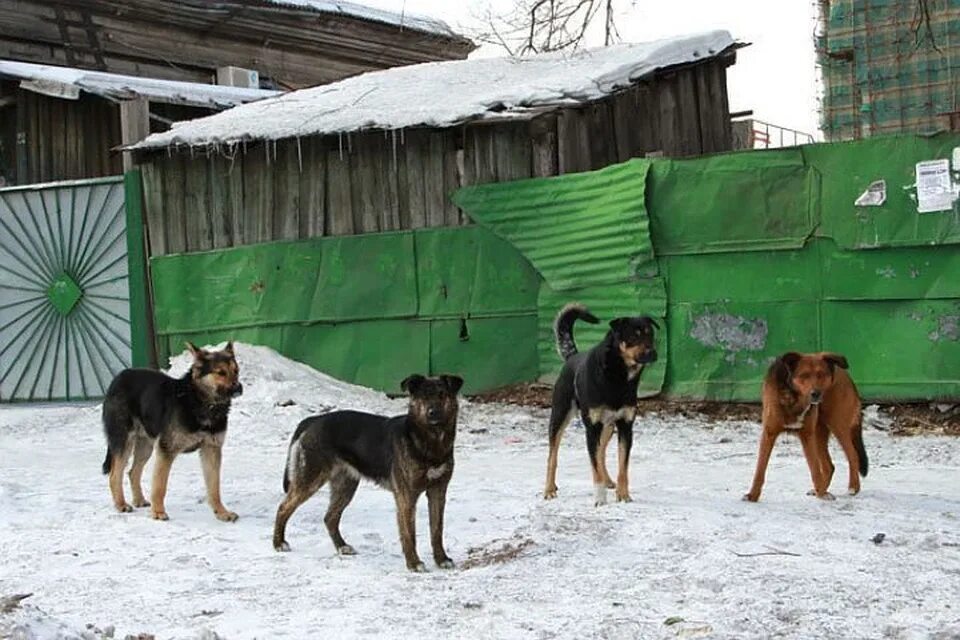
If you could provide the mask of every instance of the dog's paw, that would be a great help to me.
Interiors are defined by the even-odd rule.
[[[816,494],[816,493],[815,489],[809,489],[806,493],[807,496],[815,496]]]
[[[607,490],[608,489],[614,489],[616,488],[616,484],[612,479],[608,478],[607,478],[605,482]]]
[[[427,568],[423,562],[419,562],[412,564],[408,564],[408,568],[411,572],[420,573],[427,573]]]
[[[116,510],[121,513],[131,513],[134,509],[129,503],[124,503],[119,505],[115,505]]]
[[[632,497],[627,493],[622,493],[618,492],[616,496],[617,502],[623,502],[628,503],[633,501]]]
[[[759,494],[748,493],[741,497],[741,501],[752,502],[756,503],[759,499]]]
[[[151,503],[144,499],[137,500],[135,499],[133,503],[134,507],[139,508],[143,508],[150,507]]]
[[[356,555],[357,552],[355,550],[352,546],[348,544],[344,544],[337,549],[337,553],[340,555],[349,556]]]
[[[848,491],[848,495],[850,496],[854,496],[859,494],[860,490],[859,488],[849,488]]]
[[[156,520],[165,521],[169,520],[168,514],[164,511],[159,511],[153,510],[151,513],[151,517]]]
[[[595,485],[595,500],[594,502],[596,508],[607,504],[607,489],[605,485]]]
[[[446,558],[441,560],[436,563],[439,568],[447,570],[455,568],[455,564],[450,558]]]
[[[289,552],[291,549],[290,545],[286,541],[282,541],[279,545],[275,544],[274,547],[276,552]]]
[[[551,487],[547,487],[544,491],[544,499],[547,500],[555,499],[557,496],[558,488],[555,486]]]
[[[837,500],[835,496],[829,492],[825,492],[821,495],[816,497],[822,500],[828,501],[832,501]]]
[[[225,522],[235,522],[239,516],[235,513],[226,509],[225,511],[219,512],[215,514],[218,520]]]

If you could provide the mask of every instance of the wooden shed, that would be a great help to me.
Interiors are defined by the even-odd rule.
[[[460,186],[590,170],[644,155],[689,156],[731,149],[731,136],[725,69],[734,63],[737,44],[726,31],[717,31],[687,37],[583,51],[568,57],[548,55],[525,59],[482,59],[424,64],[369,73],[322,87],[298,91],[240,107],[207,118],[181,123],[136,145],[136,159],[143,167],[150,255],[190,252],[276,240],[367,233],[470,223],[448,196]]]
[[[147,133],[163,131],[174,121],[200,117],[241,104],[280,94],[274,91],[164,80],[5,60],[0,60],[0,186],[119,175],[122,171],[122,157],[116,150],[124,143],[142,139]],[[128,125],[128,137],[124,137],[124,122]],[[133,132],[139,126],[143,131]]]
[[[130,75],[204,83],[213,82],[219,67],[236,66],[257,71],[268,88],[290,89],[330,82],[367,71],[435,60],[463,59],[476,45],[439,20],[375,9],[345,0],[187,0],[0,0],[0,58],[81,68]]]

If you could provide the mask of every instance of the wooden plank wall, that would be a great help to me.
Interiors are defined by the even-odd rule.
[[[119,111],[117,105],[96,97],[83,95],[77,100],[58,99],[19,89],[16,94],[17,132],[21,142],[17,144],[18,165],[22,170],[16,177],[17,184],[25,184],[61,180],[100,177],[120,174],[122,170],[122,156],[112,151],[121,141]]]
[[[415,129],[402,132],[374,132],[249,144],[229,157],[219,154],[156,154],[143,165],[150,255],[198,251],[277,240],[367,233],[468,224],[469,220],[451,203],[449,195],[461,186],[591,170],[651,153],[679,157],[732,149],[726,86],[726,61],[717,59],[665,73],[598,102],[542,114],[530,120],[494,121],[444,129]]]

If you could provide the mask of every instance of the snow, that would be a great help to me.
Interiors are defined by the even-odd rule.
[[[266,0],[274,4],[307,9],[323,13],[344,15],[414,30],[451,37],[460,37],[446,23],[441,20],[421,15],[404,12],[393,12],[356,3],[337,0]]]
[[[118,99],[141,97],[157,102],[217,108],[225,108],[281,94],[274,91],[139,77],[66,67],[0,60],[0,76],[19,79],[23,88],[46,95],[68,99],[77,99],[81,90],[97,95]]]
[[[633,503],[594,507],[582,429],[571,424],[560,452],[559,497],[546,503],[540,496],[547,458],[545,411],[463,402],[447,512],[446,549],[461,567],[447,572],[431,566],[425,500],[418,509],[418,547],[431,572],[413,575],[404,568],[390,494],[366,482],[344,515],[342,531],[359,555],[337,557],[323,526],[326,489],[295,513],[287,532],[291,553],[274,552],[270,540],[288,439],[300,418],[338,407],[399,413],[406,402],[334,380],[261,347],[237,345],[245,394],[235,403],[224,453],[223,488],[224,504],[241,515],[236,523],[218,522],[206,506],[198,457],[186,454],[175,462],[166,504],[170,522],[152,521],[144,508],[124,515],[114,512],[100,467],[104,449],[97,405],[0,406],[0,597],[32,592],[17,610],[0,615],[0,638],[94,638],[151,632],[158,638],[440,637],[445,638],[866,638],[959,637],[960,628],[960,439],[939,436],[899,438],[872,429],[864,435],[872,466],[861,495],[824,502],[804,495],[810,480],[796,439],[782,438],[774,452],[763,497],[758,504],[740,502],[754,468],[758,424],[652,415],[638,417],[631,469]],[[838,451],[834,492],[840,494],[847,467]],[[174,365],[177,373],[188,365],[185,354]],[[870,541],[878,532],[886,535],[879,545]]]
[[[257,139],[272,140],[313,135],[328,135],[368,129],[393,130],[416,126],[444,127],[479,118],[502,118],[527,113],[531,108],[577,104],[607,95],[661,68],[712,57],[736,44],[728,31],[714,31],[644,43],[624,44],[567,54],[547,54],[525,58],[486,58],[426,63],[369,72],[330,84],[296,91],[204,118],[174,124],[169,131],[153,134],[132,148],[150,148],[184,144],[194,146],[230,144]]]

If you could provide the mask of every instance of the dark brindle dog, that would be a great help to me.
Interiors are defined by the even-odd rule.
[[[628,467],[636,409],[638,384],[645,365],[656,361],[657,355],[654,346],[654,327],[660,329],[656,322],[648,316],[616,318],[610,322],[610,328],[602,342],[585,353],[579,353],[573,335],[573,325],[578,318],[595,324],[600,321],[582,305],[573,303],[565,306],[557,316],[554,327],[558,353],[565,362],[554,387],[549,427],[549,454],[544,499],[556,498],[556,474],[558,451],[564,430],[578,408],[586,433],[586,441],[593,472],[596,506],[607,502],[607,489],[616,487],[617,501],[630,501]],[[615,428],[618,436],[618,478],[615,485],[606,470],[605,451]]]
[[[290,551],[285,536],[286,524],[296,509],[328,482],[330,487],[330,503],[324,519],[329,534],[338,554],[351,555],[356,552],[342,537],[339,527],[342,514],[354,496],[361,477],[369,479],[392,492],[395,498],[400,539],[407,567],[413,571],[424,571],[425,567],[417,554],[415,535],[415,507],[421,493],[427,493],[433,554],[436,564],[443,569],[455,566],[443,547],[443,526],[446,492],[454,468],[454,447],[458,410],[457,394],[464,381],[456,376],[426,377],[413,374],[400,384],[410,395],[408,414],[390,418],[354,411],[339,411],[305,419],[298,426],[291,440],[283,482],[286,497],[278,507],[272,543],[277,551]]]
[[[230,341],[223,350],[210,352],[186,343],[194,358],[190,371],[176,379],[154,370],[128,369],[119,373],[109,386],[103,405],[103,423],[109,447],[102,468],[104,474],[109,474],[109,484],[115,506],[120,513],[132,511],[123,494],[123,471],[132,452],[133,462],[129,475],[134,507],[151,506],[145,499],[141,487],[142,472],[156,444],[157,457],[154,469],[151,496],[153,518],[167,521],[164,502],[171,465],[177,454],[199,450],[209,503],[218,519],[232,522],[238,518],[222,504],[220,494],[220,466],[231,399],[243,392],[233,346]]]

